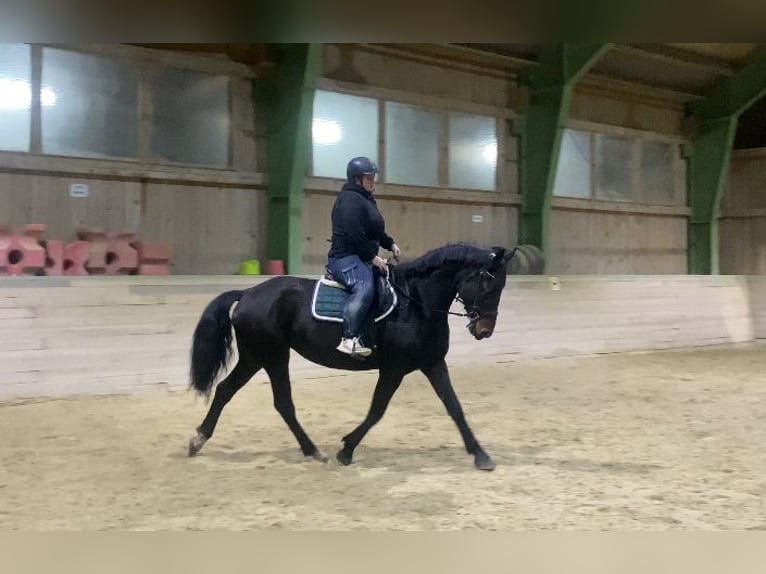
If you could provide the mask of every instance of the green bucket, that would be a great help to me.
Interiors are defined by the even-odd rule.
[[[261,275],[260,266],[260,261],[256,259],[252,259],[241,262],[238,273],[241,275]]]

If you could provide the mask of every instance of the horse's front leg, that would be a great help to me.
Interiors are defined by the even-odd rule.
[[[495,464],[482,448],[478,442],[466,421],[461,405],[453,389],[446,362],[443,360],[429,368],[422,369],[435,391],[445,406],[448,413],[456,424],[459,430],[468,453],[474,455],[474,462],[476,467],[481,470],[494,470]]]

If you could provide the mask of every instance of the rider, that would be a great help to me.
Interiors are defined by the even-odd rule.
[[[378,169],[375,163],[366,157],[354,157],[347,165],[347,179],[335,201],[332,211],[332,238],[328,258],[327,268],[334,279],[344,285],[351,293],[344,306],[343,330],[342,339],[337,349],[343,353],[368,357],[372,351],[362,343],[359,337],[366,317],[374,299],[373,265],[381,270],[382,274],[387,274],[387,261],[378,256],[379,245],[390,251],[398,260],[400,249],[385,231],[385,223],[373,196]]]

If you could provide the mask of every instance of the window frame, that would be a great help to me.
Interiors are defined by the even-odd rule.
[[[30,49],[31,67],[30,81],[32,93],[29,149],[25,151],[13,150],[0,150],[0,154],[8,154],[68,160],[150,168],[179,168],[220,171],[230,171],[238,169],[236,162],[238,141],[237,134],[241,119],[234,109],[242,106],[234,100],[242,90],[235,82],[251,82],[256,76],[255,71],[248,66],[220,57],[190,53],[179,53],[134,46],[107,44],[75,45],[58,43],[23,43]],[[135,116],[138,134],[137,157],[92,157],[85,155],[64,155],[42,152],[42,109],[39,95],[42,83],[43,51],[45,47],[112,60],[127,62],[135,66],[138,78],[138,98]],[[226,78],[226,106],[228,111],[227,156],[225,165],[168,161],[154,156],[151,151],[151,132],[154,126],[154,119],[151,110],[152,87],[151,76],[168,68],[199,72]],[[257,172],[257,167],[247,171]]]
[[[347,96],[354,97],[367,100],[371,100],[371,104],[375,111],[377,118],[377,138],[373,143],[378,157],[370,158],[380,166],[383,166],[383,160],[380,149],[384,149],[383,141],[384,136],[381,132],[383,125],[385,110],[378,98],[363,94],[353,94],[322,89],[317,87],[315,91],[312,106],[311,122],[309,129],[308,145],[306,167],[306,176],[315,178],[335,180],[340,179],[345,179],[344,174],[337,177],[322,175],[315,174],[314,148],[313,127],[314,116],[313,109],[316,104],[316,92],[322,92]],[[338,167],[339,172],[345,172],[345,165]]]
[[[435,110],[419,105],[386,99],[378,99],[381,120],[379,129],[380,139],[379,145],[382,173],[382,182],[400,186],[409,186],[430,189],[442,187],[447,187],[444,180],[445,166],[449,165],[443,152],[444,144],[444,134],[445,114],[444,110]],[[392,181],[387,178],[389,170],[389,159],[386,152],[388,120],[388,104],[403,106],[434,114],[437,118],[438,124],[437,130],[436,169],[436,185],[428,185],[406,182]]]
[[[511,133],[507,126],[508,120],[513,120],[517,115],[512,109],[425,95],[378,87],[364,88],[352,83],[324,78],[320,78],[315,88],[319,90],[376,99],[378,103],[378,157],[374,158],[381,167],[380,183],[384,186],[419,189],[424,191],[459,192],[482,195],[493,194],[509,194],[508,185],[504,185],[507,161],[517,162],[518,153],[508,154],[509,146],[518,146],[517,140]],[[386,135],[386,113],[385,108],[387,102],[413,107],[426,111],[440,114],[438,186],[427,186],[407,183],[389,182],[386,177],[385,139]],[[489,118],[494,121],[497,146],[497,160],[495,168],[494,189],[487,189],[451,187],[449,183],[449,112],[455,112]],[[312,165],[307,165],[306,176],[320,180],[334,179],[315,175]],[[309,156],[313,145],[313,138],[309,138]]]
[[[636,129],[576,120],[569,120],[563,129],[589,134],[590,152],[591,185],[587,198],[556,194],[554,188],[551,192],[553,198],[559,200],[609,203],[675,208],[687,206],[687,191],[685,187],[688,166],[684,154],[684,149],[688,142],[684,137]],[[598,184],[598,160],[596,152],[596,140],[598,135],[626,139],[631,143],[630,172],[630,181],[631,191],[628,199],[614,199],[600,198],[595,195]],[[646,201],[647,195],[644,190],[645,182],[641,175],[641,165],[644,142],[664,143],[671,146],[672,154],[672,197],[664,203]]]
[[[35,103],[37,103],[38,111],[40,107],[40,99],[39,90],[34,90],[35,63],[31,45],[26,43],[14,42],[9,44],[16,46],[22,46],[26,48],[26,54],[28,59],[29,73],[30,99],[29,116],[29,130],[27,142],[28,142],[27,150],[14,148],[0,149],[0,153],[28,153],[32,150],[34,143],[33,138],[33,134],[35,122]]]

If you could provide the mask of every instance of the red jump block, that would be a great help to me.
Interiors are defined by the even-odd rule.
[[[106,268],[106,264],[107,242],[105,233],[98,231],[78,231],[77,236],[81,240],[75,243],[87,243],[88,247],[88,255],[83,263],[87,274],[105,274]],[[85,250],[82,246],[77,250]]]
[[[265,267],[265,275],[285,275],[285,265],[283,260],[267,260]]]
[[[137,249],[139,262],[138,267],[138,275],[169,275],[168,265],[172,250],[170,244],[151,242],[136,241],[131,244]]]
[[[110,237],[107,237],[105,233],[97,231],[82,231],[77,234],[80,239],[91,243],[90,255],[86,263],[86,268],[90,274],[125,275],[133,273],[138,269],[138,251],[130,245],[135,239],[135,235],[131,233],[125,233]]]
[[[37,275],[46,267],[46,256],[45,249],[40,245],[39,241],[45,229],[45,225],[35,224],[26,225],[23,233],[14,232],[8,226],[0,226],[0,275]]]
[[[63,274],[66,276],[84,276],[89,275],[86,265],[90,256],[91,244],[86,241],[75,241],[68,244],[64,247],[63,262]]]
[[[65,249],[63,241],[59,240],[49,240],[42,242],[42,244],[46,252],[45,276],[62,276],[64,273],[64,257]]]
[[[86,266],[87,261],[90,255],[90,243],[86,241],[75,241],[65,245],[63,241],[59,240],[49,240],[44,243],[46,254],[46,263],[45,274],[49,276],[85,276],[89,275]]]

